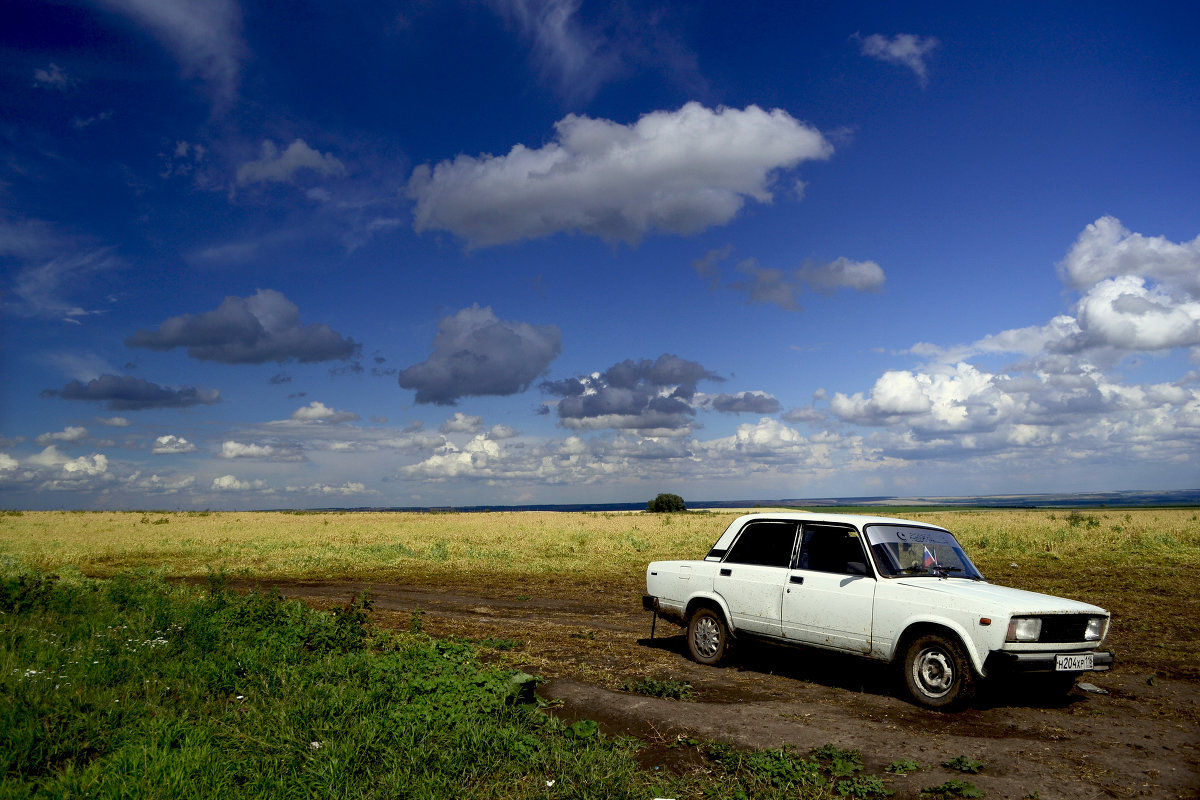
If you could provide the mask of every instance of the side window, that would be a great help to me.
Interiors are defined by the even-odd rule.
[[[791,563],[795,539],[796,523],[763,521],[750,523],[744,527],[726,557],[724,562],[779,567],[788,567]]]
[[[803,530],[803,535],[797,567],[799,569],[846,574],[867,574],[866,559],[858,533],[854,529],[828,526],[806,525]]]

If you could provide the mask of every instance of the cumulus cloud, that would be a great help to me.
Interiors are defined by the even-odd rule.
[[[722,413],[738,414],[742,413],[773,414],[781,410],[781,405],[777,398],[767,393],[759,391],[746,391],[733,394],[725,393],[706,398],[707,403],[715,410]]]
[[[120,411],[159,408],[181,408],[199,405],[210,405],[220,402],[219,391],[192,387],[168,388],[136,377],[105,374],[86,383],[78,380],[71,381],[60,390],[43,390],[42,397],[58,396],[64,399],[105,402],[107,409]]]
[[[313,401],[291,413],[291,420],[302,422],[319,422],[333,424],[355,421],[360,419],[359,415],[351,412],[331,408],[318,401]]]
[[[18,461],[5,453],[0,453],[0,473],[14,471],[19,465]]]
[[[830,446],[826,443],[813,443],[794,429],[775,420],[764,418],[757,422],[740,425],[733,435],[697,444],[698,448],[709,457],[727,462],[733,459],[753,462],[761,465],[802,462],[811,462],[829,463]]]
[[[440,433],[476,433],[480,431],[483,423],[482,417],[469,415],[460,412],[456,412],[453,417],[443,422],[439,427]]]
[[[922,88],[927,87],[928,79],[926,60],[930,53],[940,44],[936,37],[923,37],[911,34],[898,34],[890,38],[877,34],[861,37],[856,36],[860,42],[860,52],[864,55],[884,62],[906,67],[915,73]]]
[[[278,291],[260,289],[251,297],[228,296],[217,309],[199,314],[187,314],[169,318],[155,331],[141,330],[125,339],[126,346],[162,351],[185,346],[191,358],[229,364],[256,364],[294,360],[304,363],[349,359],[359,351],[358,344],[336,332],[326,325],[314,323],[304,326],[300,323],[298,307]]]
[[[1087,357],[1088,363],[1113,365],[1132,352],[1159,352],[1200,346],[1200,237],[1189,242],[1174,243],[1162,237],[1148,237],[1131,232],[1113,217],[1102,217],[1085,228],[1058,267],[1058,274],[1068,288],[1082,292],[1070,312],[1057,315],[1045,324],[1006,330],[965,345],[942,347],[926,343],[915,344],[911,352],[949,364],[981,353],[1019,353],[1045,365],[1062,356]]]
[[[458,156],[453,160],[415,168],[406,191],[416,202],[413,225],[417,231],[446,230],[479,247],[573,231],[609,240],[635,243],[652,231],[687,235],[732,220],[748,199],[765,204],[774,199],[770,188],[777,174],[806,160],[829,158],[833,148],[818,130],[798,121],[782,110],[708,108],[692,101],[678,110],[650,112],[629,125],[571,114],[555,124],[555,139],[537,150],[518,145],[505,155]]]
[[[213,479],[211,486],[213,490],[219,491],[238,492],[257,490],[261,490],[266,488],[266,483],[260,479],[249,481],[244,481],[231,474],[227,474]]]
[[[1076,306],[1076,316],[1079,332],[1077,336],[1067,338],[1061,348],[1073,350],[1106,347],[1129,351],[1155,351],[1200,345],[1200,297],[1182,297],[1159,287],[1149,287],[1143,278],[1131,274],[1099,282],[1089,290]]]
[[[312,148],[302,139],[295,139],[282,153],[270,139],[263,142],[260,157],[256,160],[244,163],[237,168],[236,181],[239,186],[257,183],[292,183],[301,171],[310,171],[326,177],[344,176],[346,172],[344,164],[330,153],[322,154]]]
[[[197,448],[193,443],[184,438],[173,435],[164,435],[156,438],[154,445],[152,446],[151,453],[156,455],[179,454],[183,454],[195,452]]]
[[[212,0],[198,4],[187,0],[98,0],[101,4],[127,16],[146,29],[172,52],[182,67],[185,77],[197,77],[209,84],[219,105],[223,105],[233,100],[237,92],[241,66],[247,52],[241,34],[241,10],[236,0]]]
[[[1200,236],[1189,242],[1174,243],[1161,236],[1151,237],[1132,232],[1111,216],[1103,216],[1086,227],[1058,267],[1060,278],[1071,288],[1086,289],[1108,279],[1130,276],[1141,277],[1188,293],[1194,297],[1200,296]]]
[[[559,424],[574,429],[617,428],[672,435],[687,432],[696,413],[693,403],[697,385],[701,380],[720,381],[724,379],[699,364],[671,354],[663,354],[655,360],[626,360],[601,373],[540,384],[543,391],[558,396],[557,409]]]
[[[194,475],[161,476],[156,473],[144,477],[139,471],[130,476],[127,483],[140,491],[155,494],[174,494],[192,487],[196,480]]]
[[[433,343],[433,351],[428,360],[399,372],[398,383],[402,388],[416,390],[415,402],[454,406],[463,396],[506,396],[525,391],[561,352],[561,334],[556,325],[541,326],[498,320],[491,308],[474,305],[440,321]]]
[[[94,454],[89,457],[68,458],[59,453],[55,445],[49,445],[42,452],[29,457],[28,462],[36,466],[59,469],[65,477],[77,477],[96,476],[107,472],[108,466],[107,457],[103,454]]]
[[[68,426],[61,431],[52,433],[46,433],[39,435],[36,439],[37,444],[44,446],[57,442],[68,443],[78,443],[88,438],[88,432],[86,428],[81,426]]]

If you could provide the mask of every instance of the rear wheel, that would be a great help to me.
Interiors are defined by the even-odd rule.
[[[907,648],[904,663],[904,675],[908,691],[917,703],[931,709],[947,710],[966,704],[975,694],[975,678],[972,667],[961,646],[955,639],[939,634],[926,634],[913,640]]]
[[[700,607],[692,615],[688,623],[687,635],[689,651],[693,659],[702,664],[714,665],[721,661],[729,647],[729,630],[720,612],[708,607]]]

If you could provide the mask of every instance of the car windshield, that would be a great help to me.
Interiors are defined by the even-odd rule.
[[[978,580],[984,579],[951,533],[946,531],[917,527],[880,524],[867,526],[865,533],[880,574],[885,577],[924,576],[939,577],[963,577]]]

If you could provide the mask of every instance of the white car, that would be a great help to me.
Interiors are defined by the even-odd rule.
[[[718,664],[734,641],[749,637],[857,654],[899,666],[911,696],[922,706],[941,709],[961,706],[971,700],[980,679],[1005,671],[1039,672],[1042,688],[1066,693],[1082,672],[1111,670],[1113,653],[1102,648],[1109,629],[1110,613],[1095,605],[992,584],[984,579],[949,530],[917,522],[876,516],[792,512],[749,514],[733,521],[703,560],[652,562],[647,569],[644,608],[686,627],[689,652],[698,663]]]

